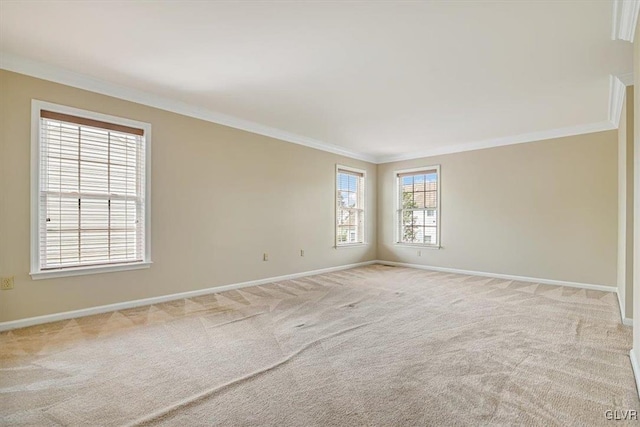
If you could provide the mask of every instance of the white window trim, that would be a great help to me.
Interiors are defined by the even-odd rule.
[[[350,248],[368,245],[366,229],[367,219],[367,208],[366,210],[367,196],[366,174],[365,170],[339,164],[336,164],[334,176],[334,187],[333,191],[334,197],[334,248]],[[363,184],[364,188],[363,189],[363,226],[362,224],[363,241],[355,243],[338,243],[338,220],[337,216],[338,206],[337,200],[338,174],[340,170],[348,171],[362,174]]]
[[[152,264],[151,255],[151,124],[133,120],[89,111],[33,99],[31,111],[31,234],[31,253],[30,274],[33,280],[130,270],[149,268]],[[145,248],[143,261],[130,263],[122,263],[105,265],[72,267],[56,270],[41,270],[40,265],[40,246],[39,231],[40,199],[39,195],[40,187],[40,110],[46,110],[122,125],[144,129],[145,153]]]
[[[394,218],[394,245],[400,247],[435,249],[442,249],[441,234],[441,174],[440,165],[431,165],[422,167],[398,170],[393,171],[395,189],[394,190],[394,197],[395,199],[393,220]],[[438,176],[437,185],[437,206],[436,210],[437,226],[436,232],[438,244],[414,243],[401,242],[401,236],[399,212],[401,208],[400,193],[400,181],[399,174],[427,171],[428,170],[435,170]]]

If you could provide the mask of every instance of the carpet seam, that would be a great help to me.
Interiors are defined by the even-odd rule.
[[[226,388],[229,388],[263,374],[279,367],[289,362],[294,358],[319,342],[353,331],[380,321],[373,322],[369,322],[344,329],[309,342],[299,349],[285,358],[273,364],[258,370],[239,378],[209,389],[183,400],[178,402],[171,406],[155,412],[147,416],[136,420],[131,423],[125,425],[128,427],[133,427],[145,425],[162,418],[175,411],[182,409],[219,392]]]

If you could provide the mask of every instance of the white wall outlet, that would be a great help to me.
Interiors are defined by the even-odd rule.
[[[264,253],[263,256],[263,261],[268,261],[268,253]]]
[[[0,289],[3,290],[8,290],[13,289],[14,285],[14,278],[13,276],[11,277],[5,277],[1,279],[0,280]]]
[[[303,257],[305,256],[305,252],[302,248],[300,251],[300,256]]]
[[[419,258],[422,254],[421,250],[418,250],[417,252],[417,256],[419,256]]]

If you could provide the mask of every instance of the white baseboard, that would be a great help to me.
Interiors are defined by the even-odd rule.
[[[619,303],[619,307],[621,316],[621,320],[624,325],[629,326],[633,326],[633,320],[630,318],[625,317],[626,314],[624,309],[624,305],[619,293],[617,289],[616,288],[617,299]]]
[[[185,292],[129,301],[52,314],[4,322],[0,322],[0,331],[3,331],[74,318],[109,312],[142,306],[156,304],[173,300],[189,298],[241,288],[266,284],[279,281],[290,280],[303,277],[327,273],[378,263],[374,260],[351,264],[291,274],[226,285]]]
[[[444,272],[514,280],[536,283],[565,286],[609,292],[617,292],[617,288],[603,285],[579,283],[501,274],[423,265],[381,260],[363,262],[279,276],[191,291],[129,301],[52,314],[4,322],[0,322],[0,331],[3,331],[74,318],[165,302],[178,299],[189,298],[236,289],[320,274],[343,270],[373,264],[378,264]],[[626,325],[632,325],[632,319],[623,318],[622,322]]]
[[[639,398],[640,396],[640,366],[637,359],[635,355],[634,349],[633,348],[630,352],[630,358],[633,371],[636,383],[637,391]]]
[[[503,274],[474,271],[451,268],[422,265],[391,261],[378,260],[377,263],[385,265],[405,267],[443,272],[479,276],[536,283],[571,287],[608,292],[617,292],[617,288],[611,286],[595,284],[589,284],[576,282],[562,281],[548,279],[536,278]]]

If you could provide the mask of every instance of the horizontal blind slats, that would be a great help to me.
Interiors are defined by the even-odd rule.
[[[144,140],[142,131],[124,126],[43,111],[41,117],[40,248],[40,262],[42,270],[114,263],[143,261],[145,232],[144,195]]]

